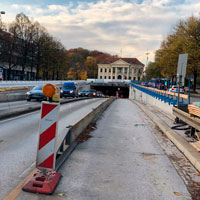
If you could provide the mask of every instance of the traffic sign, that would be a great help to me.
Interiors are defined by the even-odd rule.
[[[178,78],[179,76],[184,77],[186,76],[186,71],[188,56],[188,54],[179,54],[178,64],[177,73]]]

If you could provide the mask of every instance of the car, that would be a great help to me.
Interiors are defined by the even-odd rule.
[[[63,84],[60,91],[60,95],[61,99],[63,97],[74,97],[72,98],[78,97],[78,92],[76,88],[75,82],[67,82],[63,83]]]
[[[103,97],[104,96],[102,92],[103,91],[97,91],[96,94],[97,97]]]
[[[171,86],[173,87],[169,88],[169,92],[173,92],[178,93],[178,86],[177,85],[173,85]],[[180,93],[184,94],[184,88],[182,85],[180,88]]]
[[[91,97],[96,97],[97,95],[97,91],[93,89],[91,89],[90,91],[89,89],[89,93],[88,96]]]
[[[47,99],[44,95],[42,91],[43,85],[40,85],[36,86],[32,89],[26,93],[26,99],[27,101],[31,101],[32,99],[41,100],[47,100]]]
[[[89,95],[89,91],[87,90],[83,90],[79,92],[78,95],[80,97],[88,97]]]

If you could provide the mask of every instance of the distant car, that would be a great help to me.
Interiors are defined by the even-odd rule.
[[[44,95],[42,91],[43,85],[38,85],[40,86],[35,86],[33,89],[26,93],[26,99],[27,101],[31,101],[32,99],[41,100],[45,100],[47,99]]]
[[[91,89],[90,91],[89,89],[89,93],[88,96],[91,97],[96,97],[97,95],[97,91],[93,89]]]
[[[62,86],[62,87],[60,91],[60,97],[74,97],[72,98],[78,97],[78,92],[76,88],[75,82],[65,82]]]
[[[103,91],[97,91],[96,94],[97,97],[103,97],[104,96],[102,92]]]
[[[174,85],[173,84],[171,88],[169,88],[169,92],[173,92],[178,93],[178,86]],[[180,93],[184,94],[184,87],[182,85],[180,88]]]
[[[88,97],[89,95],[89,91],[87,90],[83,90],[79,92],[78,95],[80,97]]]
[[[142,82],[141,84],[142,86],[146,86],[147,87],[148,86],[148,82]]]

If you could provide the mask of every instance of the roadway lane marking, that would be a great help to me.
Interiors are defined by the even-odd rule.
[[[15,200],[20,193],[21,193],[22,189],[22,188],[27,181],[32,177],[34,173],[37,173],[35,172],[39,169],[35,168],[28,176],[15,187],[4,199],[5,200]]]

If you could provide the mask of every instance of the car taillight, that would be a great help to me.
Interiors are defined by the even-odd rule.
[[[94,91],[93,95],[95,96],[96,94]]]
[[[165,87],[165,90],[167,90],[167,87]]]
[[[181,90],[184,91],[184,89]]]
[[[174,88],[171,89],[174,90]]]

